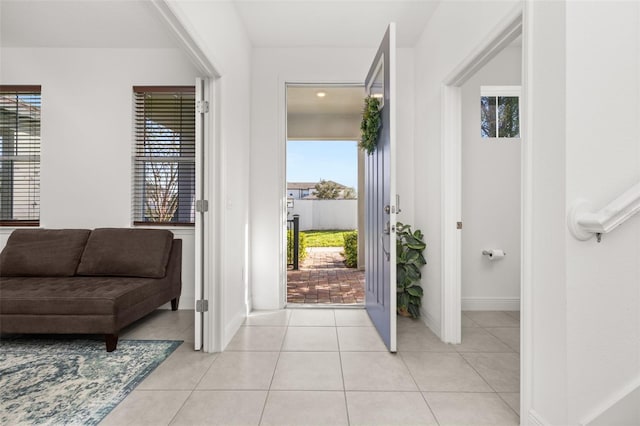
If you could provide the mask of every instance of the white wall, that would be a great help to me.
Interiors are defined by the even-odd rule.
[[[255,309],[275,309],[283,306],[285,277],[283,272],[284,256],[278,251],[282,246],[284,224],[280,218],[286,207],[285,190],[285,119],[285,82],[344,83],[363,83],[376,49],[298,48],[255,48],[252,56],[251,187],[251,257],[253,304]],[[413,223],[413,145],[413,49],[399,49],[398,60],[398,191],[401,195],[403,212],[398,219],[404,222]],[[380,28],[380,40],[384,34],[385,28]]]
[[[521,47],[508,47],[501,52],[474,75],[461,87],[462,105],[462,219],[463,223],[462,240],[462,310],[520,310],[520,208],[521,138],[483,139],[480,134],[480,86],[521,85]],[[481,252],[488,249],[503,249],[508,255],[500,260],[491,260]]]
[[[481,2],[441,2],[428,23],[415,48],[415,121],[414,136],[415,144],[413,154],[409,161],[413,161],[415,173],[415,227],[423,230],[427,246],[426,253],[427,264],[423,269],[423,317],[435,333],[440,334],[441,320],[441,181],[441,96],[442,84],[500,20],[513,9],[517,1],[483,1]]]
[[[566,184],[565,188],[567,208],[578,198],[586,198],[600,208],[640,180],[640,2],[568,2],[566,6]],[[572,238],[564,227],[564,239],[566,264],[568,404],[568,422],[575,423],[582,421],[620,389],[640,375],[640,216],[636,216],[609,235],[605,235],[600,245],[594,241],[580,242]],[[538,172],[546,174],[546,167],[539,163]],[[539,120],[535,127],[543,125]],[[594,22],[599,30],[594,31]]]
[[[0,53],[0,75],[4,84],[38,84],[42,85],[41,200],[41,226],[47,228],[129,227],[132,223],[131,192],[133,85],[193,85],[197,72],[187,58],[177,49],[53,49],[3,48]],[[194,237],[192,228],[171,228],[178,238],[183,238],[183,290],[179,307],[184,309],[194,309]],[[7,230],[3,229],[2,247],[6,242]]]
[[[215,228],[210,230],[217,248],[213,259],[209,259],[209,264],[216,268],[215,279],[220,293],[209,295],[211,299],[221,300],[221,312],[212,312],[220,321],[221,344],[224,349],[244,320],[247,310],[246,291],[249,287],[249,151],[251,112],[250,106],[251,100],[251,46],[245,29],[232,2],[212,2],[181,0],[169,0],[169,6],[221,76],[216,83],[216,96],[213,113],[218,115],[217,126],[214,130],[216,135],[214,164],[210,164],[214,217],[219,219]]]
[[[299,224],[301,231],[312,230],[353,230],[357,229],[357,199],[352,200],[295,200],[293,209],[288,209],[288,218],[292,219],[295,214],[300,215]]]
[[[635,217],[598,242],[579,242],[569,234],[566,224],[567,213],[576,199],[584,197],[600,208],[640,179],[640,146],[638,142],[640,110],[640,5],[636,2],[531,2],[525,16],[532,49],[526,59],[529,63],[530,146],[531,160],[525,173],[531,176],[531,246],[525,248],[531,250],[531,328],[533,393],[530,405],[539,418],[550,424],[582,424],[596,418],[616,401],[620,391],[639,378],[640,358],[640,217]],[[625,424],[635,424],[637,419],[631,418]]]
[[[566,160],[565,143],[565,110],[566,106],[565,83],[565,21],[564,2],[530,3],[526,14],[525,29],[529,29],[524,36],[530,39],[531,49],[524,61],[528,63],[526,87],[526,108],[533,110],[535,115],[524,117],[524,126],[530,127],[530,142],[525,140],[522,150],[528,150],[531,158],[524,164],[523,179],[530,175],[532,193],[525,198],[531,209],[530,227],[531,239],[523,249],[529,251],[531,280],[529,292],[531,312],[522,314],[522,319],[531,318],[532,341],[522,343],[531,346],[530,363],[534,379],[530,407],[548,424],[568,424],[567,411],[567,333],[566,260],[563,239],[566,229],[565,167]],[[527,265],[522,266],[527,274]],[[524,210],[525,217],[530,213]],[[528,418],[525,411],[523,418]],[[521,327],[528,326],[522,322]]]

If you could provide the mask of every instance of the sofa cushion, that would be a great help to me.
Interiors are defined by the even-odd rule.
[[[77,271],[77,275],[92,276],[121,276],[155,278],[161,278],[165,276],[173,238],[173,234],[166,230],[143,229],[101,228],[92,231],[89,237]]]
[[[73,277],[3,277],[0,281],[0,312],[4,315],[116,315],[120,310],[132,307],[164,291],[168,291],[167,286],[162,285],[166,280],[130,277],[87,277],[75,276]]]
[[[89,230],[75,229],[52,230],[44,229],[19,229],[12,232],[5,247],[0,254],[0,276],[74,276],[90,232]]]

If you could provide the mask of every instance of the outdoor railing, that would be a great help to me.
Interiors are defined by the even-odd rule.
[[[299,270],[299,215],[293,215],[293,219],[287,219],[287,267],[291,266],[295,270]]]

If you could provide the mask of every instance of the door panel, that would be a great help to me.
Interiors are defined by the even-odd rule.
[[[379,97],[382,104],[382,125],[376,150],[365,158],[365,199],[366,211],[365,215],[366,281],[366,310],[391,353],[396,351],[396,261],[395,226],[396,222],[395,153],[395,61],[396,57],[395,46],[395,24],[391,22],[371,66],[365,82],[365,87],[369,95]]]

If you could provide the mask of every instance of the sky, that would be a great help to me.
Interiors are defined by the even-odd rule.
[[[318,182],[322,179],[334,181],[349,187],[357,188],[357,141],[287,141],[287,182]]]

